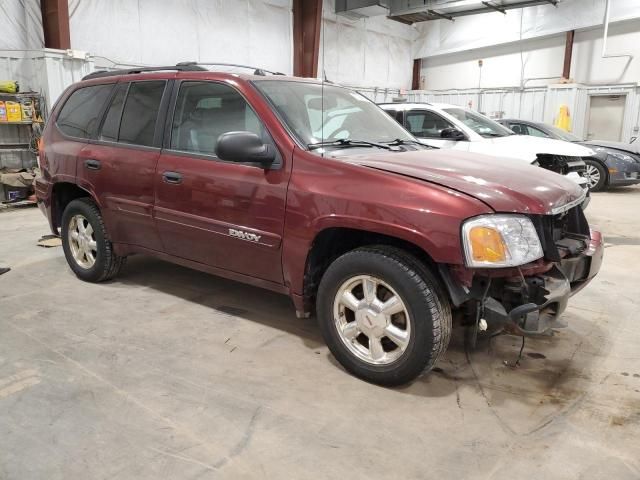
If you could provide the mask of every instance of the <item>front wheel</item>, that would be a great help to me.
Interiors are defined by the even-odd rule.
[[[451,313],[449,304],[438,282],[424,265],[406,252],[392,247],[382,246],[362,248],[346,253],[332,263],[323,276],[318,290],[317,307],[319,324],[326,343],[337,360],[351,373],[367,381],[388,386],[405,384],[431,368],[448,345],[451,328]]]
[[[607,178],[607,172],[604,166],[597,161],[589,160],[585,160],[586,168],[586,172],[585,177],[587,178],[590,191],[597,192],[602,190],[606,188]]]

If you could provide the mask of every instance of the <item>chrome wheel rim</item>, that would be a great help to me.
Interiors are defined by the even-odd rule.
[[[69,224],[68,235],[68,239],[71,253],[73,258],[77,265],[84,269],[90,269],[95,265],[97,254],[97,245],[93,228],[87,219],[82,215],[79,214],[72,217]]]
[[[340,286],[335,297],[333,310],[335,327],[342,342],[353,355],[367,363],[375,365],[384,365],[392,363],[400,358],[407,349],[411,336],[411,320],[404,302],[394,289],[378,278],[368,275],[359,275],[349,279]]]
[[[585,175],[587,179],[590,188],[594,188],[599,182],[601,178],[600,171],[595,166],[591,165],[587,165]]]

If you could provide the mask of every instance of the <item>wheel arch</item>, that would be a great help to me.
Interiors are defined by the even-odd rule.
[[[94,195],[88,190],[75,183],[63,181],[55,183],[52,188],[52,203],[51,201],[52,211],[51,215],[52,219],[52,226],[56,232],[61,227],[62,215],[67,205],[72,201],[79,198],[90,198],[96,200]]]
[[[375,231],[348,227],[330,226],[317,232],[312,242],[305,261],[302,290],[302,294],[305,312],[311,312],[314,307],[317,290],[321,279],[328,266],[337,258],[345,253],[364,246],[381,245],[393,246],[407,252],[420,261],[441,281],[438,264],[426,250],[415,242],[401,237]]]

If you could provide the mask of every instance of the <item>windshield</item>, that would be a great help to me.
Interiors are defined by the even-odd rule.
[[[382,143],[398,140],[411,142],[416,140],[405,129],[375,104],[360,94],[345,88],[332,85],[291,81],[268,80],[264,81],[253,81],[258,89],[271,101],[283,120],[303,144],[312,145],[324,142],[337,142],[335,146],[339,147],[344,144],[337,141],[345,140]]]
[[[570,133],[551,125],[544,126],[551,132],[553,136],[559,139],[571,142],[576,142],[583,141],[582,139]]]
[[[511,135],[515,135],[511,130],[480,114],[472,111],[460,108],[445,108],[444,111],[455,118],[480,135],[484,137],[502,137]]]

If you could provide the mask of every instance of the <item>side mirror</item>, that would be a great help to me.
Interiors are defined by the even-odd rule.
[[[234,162],[253,163],[266,167],[270,166],[276,160],[276,153],[272,146],[265,144],[259,136],[253,133],[245,131],[237,131],[221,134],[218,139],[215,150],[216,156],[222,160]]]
[[[454,128],[446,128],[441,131],[440,136],[441,138],[446,139],[457,141],[464,140],[466,139],[465,134],[459,130]]]

